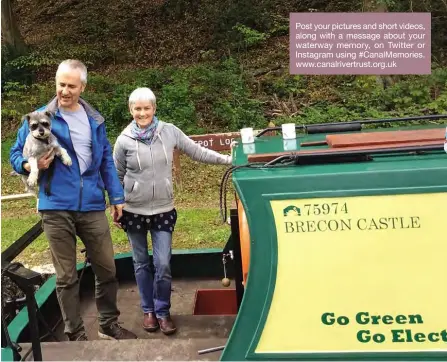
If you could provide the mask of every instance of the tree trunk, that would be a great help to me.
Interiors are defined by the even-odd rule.
[[[12,0],[1,0],[1,28],[3,40],[5,44],[8,48],[13,58],[27,53],[27,47],[20,32],[16,22],[15,15],[12,10]]]

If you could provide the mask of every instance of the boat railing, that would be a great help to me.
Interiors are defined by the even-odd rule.
[[[342,122],[338,122],[315,124],[304,124],[302,125],[296,124],[294,129],[300,130],[307,134],[326,133],[353,132],[363,130],[363,125],[374,124],[387,124],[405,122],[411,125],[411,122],[424,121],[433,121],[447,118],[447,115],[427,115],[425,116],[417,116],[396,118],[376,119],[357,120]],[[279,126],[280,127],[273,127],[265,128],[256,135],[257,138],[275,131],[281,131],[283,127]]]
[[[22,290],[25,295],[25,299],[29,322],[29,328],[32,347],[26,354],[32,351],[34,361],[42,360],[38,316],[38,308],[34,293],[35,293],[35,287],[40,285],[42,281],[42,275],[25,267],[20,263],[12,261],[43,232],[41,222],[39,221],[17,240],[1,253],[1,274],[6,276]],[[2,309],[2,340],[6,347],[11,349],[15,360],[20,357],[21,348],[16,342],[11,340],[9,334],[4,314]]]

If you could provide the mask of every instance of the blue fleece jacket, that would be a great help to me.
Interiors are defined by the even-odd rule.
[[[38,111],[50,110],[55,115],[52,120],[52,131],[61,146],[66,149],[73,162],[72,166],[65,166],[57,156],[54,160],[54,173],[50,186],[50,195],[46,195],[44,186],[48,178],[48,170],[42,173],[39,183],[39,199],[38,210],[60,210],[85,212],[106,210],[105,189],[112,205],[124,203],[124,193],[113,160],[111,147],[106,135],[104,118],[86,102],[80,98],[80,103],[86,111],[92,131],[92,162],[89,168],[81,175],[79,165],[70,135],[69,127],[62,117],[57,106],[57,101],[55,97],[47,106],[43,107]],[[10,162],[15,171],[20,174],[26,174],[23,165],[26,160],[22,153],[26,138],[29,132],[28,124],[24,122],[18,132],[17,139],[10,152]]]

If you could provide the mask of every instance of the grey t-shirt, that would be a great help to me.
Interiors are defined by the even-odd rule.
[[[72,141],[78,160],[81,174],[91,165],[92,159],[92,137],[90,124],[86,113],[83,107],[81,106],[77,111],[69,111],[60,109],[60,112],[63,118],[67,123],[69,128]]]

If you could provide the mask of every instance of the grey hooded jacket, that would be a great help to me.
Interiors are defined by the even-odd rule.
[[[193,160],[209,164],[232,164],[231,156],[221,154],[203,147],[197,144],[183,133],[179,128],[172,124],[159,121],[153,140],[150,145],[137,140],[132,136],[130,124],[127,126],[117,139],[114,149],[114,160],[118,173],[119,178],[124,187],[125,199],[126,204],[124,209],[129,212],[144,215],[153,215],[169,211],[174,208],[172,173],[173,152],[175,147],[189,156]]]

